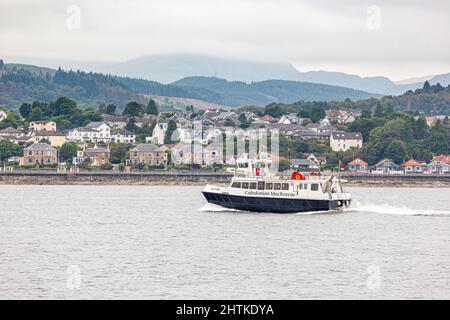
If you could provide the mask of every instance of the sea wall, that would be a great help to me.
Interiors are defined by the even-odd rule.
[[[128,185],[204,185],[208,183],[212,183],[225,184],[231,181],[232,175],[227,173],[217,173],[197,171],[173,172],[158,171],[148,172],[134,172],[128,173],[105,171],[99,171],[68,173],[45,170],[38,171],[32,170],[19,170],[10,172],[0,172],[0,184],[37,184],[41,185],[52,184],[95,184]],[[408,174],[399,175],[389,174],[371,174],[345,173],[340,175],[341,178],[347,180],[349,186],[373,186],[406,187],[410,186],[425,187],[450,187],[450,175]]]

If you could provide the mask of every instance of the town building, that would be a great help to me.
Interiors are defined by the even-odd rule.
[[[356,158],[347,165],[348,171],[353,172],[367,172],[369,168],[368,167],[368,163],[363,160],[359,158]]]
[[[440,160],[433,160],[427,165],[426,169],[428,173],[437,174],[449,174],[450,172],[450,161]]]
[[[423,173],[424,171],[425,165],[413,159],[407,161],[400,166],[402,166],[405,173]]]
[[[22,131],[11,127],[9,127],[2,130],[0,130],[0,136],[5,137],[16,137],[16,138],[24,136],[26,134]]]
[[[33,165],[37,164],[42,165],[50,165],[57,164],[57,149],[51,146],[46,143],[35,143],[23,149],[23,156],[22,160],[20,164],[23,165]]]
[[[349,132],[335,131],[337,132],[331,132],[330,141],[330,146],[334,152],[344,151],[344,152],[352,148],[361,148],[363,144],[363,139],[361,133]]]
[[[65,134],[55,131],[38,131],[33,134],[29,140],[33,142],[33,143],[37,143],[41,141],[41,140],[45,140],[49,141],[51,146],[55,147],[59,147],[63,145],[66,141],[66,137]]]
[[[127,123],[125,117],[121,116],[107,114],[103,114],[102,117],[103,117],[103,121],[113,130],[118,130],[123,129],[125,128]]]
[[[153,166],[167,165],[167,155],[162,149],[157,146],[153,144],[140,144],[134,148],[130,150],[129,155],[129,164],[136,166],[140,164],[145,164]]]
[[[384,159],[380,161],[374,166],[374,171],[378,173],[387,173],[394,172],[399,170],[399,166],[395,164],[392,160],[388,159]]]
[[[36,132],[43,131],[57,131],[57,126],[55,122],[51,121],[31,121],[29,124],[29,130],[32,131]]]
[[[106,143],[110,142],[111,138],[110,127],[106,123],[102,122],[90,122],[87,126],[73,129],[69,131],[67,136],[67,140],[74,142],[96,142],[94,143],[101,142]]]
[[[116,130],[111,132],[111,141],[117,143],[121,143],[134,144],[135,142],[136,135],[130,131],[125,129],[121,129],[123,130]]]
[[[97,145],[96,145],[92,148],[88,148],[83,151],[83,153],[84,163],[88,163],[92,165],[98,166],[109,163],[110,156],[110,152],[109,148],[101,147],[97,147]]]

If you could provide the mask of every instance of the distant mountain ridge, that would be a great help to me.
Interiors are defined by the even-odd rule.
[[[0,105],[4,104],[9,108],[17,109],[22,103],[37,100],[48,102],[62,96],[67,96],[79,102],[82,107],[95,107],[102,103],[115,103],[120,107],[132,100],[145,103],[151,95],[157,96],[176,97],[186,99],[194,99],[225,106],[238,107],[246,105],[265,105],[273,102],[290,103],[300,100],[311,101],[316,100],[325,101],[350,99],[354,100],[378,97],[378,95],[342,87],[294,81],[278,80],[268,80],[249,84],[241,81],[229,81],[212,77],[190,77],[179,80],[171,84],[163,84],[153,81],[108,75],[93,72],[55,70],[31,65],[7,64],[0,71]]]
[[[268,80],[285,80],[318,83],[343,87],[384,95],[389,94],[396,95],[422,87],[425,80],[430,80],[430,84],[436,84],[434,78],[439,78],[446,82],[440,84],[447,86],[450,82],[449,78],[450,73],[437,76],[432,79],[427,79],[414,83],[396,84],[387,77],[382,76],[366,77],[339,72],[315,71],[302,72],[298,70],[290,63],[269,63],[211,57],[203,55],[183,54],[175,55],[154,55],[140,57],[123,62],[99,66],[98,70],[105,73],[144,79],[167,83],[171,83],[184,78],[194,76],[222,78],[231,81],[256,82]]]

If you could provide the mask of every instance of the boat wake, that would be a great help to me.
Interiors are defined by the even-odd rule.
[[[202,208],[198,209],[199,211],[204,212],[246,212],[244,211],[243,211],[235,209],[227,208],[217,205],[210,203],[206,203]]]
[[[384,214],[396,215],[413,216],[445,216],[450,215],[450,211],[444,210],[433,210],[419,209],[409,208],[405,206],[395,206],[384,204],[363,203],[354,201],[351,206],[344,211],[351,212],[375,213]]]

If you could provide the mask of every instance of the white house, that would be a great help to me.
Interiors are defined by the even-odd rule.
[[[102,142],[107,143],[111,141],[111,129],[106,123],[102,122],[90,122],[87,126],[73,129],[68,132],[67,139],[68,141],[77,142]]]
[[[354,148],[361,148],[363,144],[362,133],[346,132],[340,132],[336,131],[331,133],[330,140],[330,145],[333,151],[336,152],[342,151],[346,151],[353,147]]]
[[[129,130],[124,129],[122,130],[116,130],[111,132],[111,140],[112,142],[121,143],[134,144],[135,142],[135,138],[136,138],[135,134],[129,131]]]

